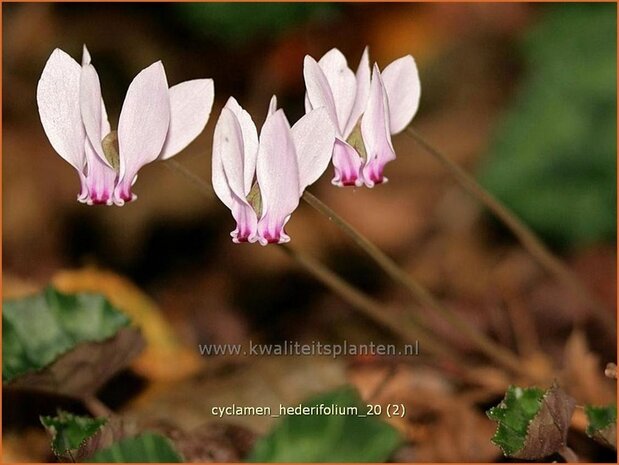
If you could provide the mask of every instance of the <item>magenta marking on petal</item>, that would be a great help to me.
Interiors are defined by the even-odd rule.
[[[356,186],[360,186],[364,182],[359,178],[358,173],[354,172],[343,172],[336,168],[335,171],[336,174],[332,180],[332,184],[339,187]]]
[[[267,229],[264,230],[259,240],[261,245],[274,244],[279,244],[286,243],[290,241],[290,237],[286,234],[283,228],[278,228],[277,227],[275,231],[271,231]]]
[[[256,242],[257,238],[255,232],[251,228],[251,227],[245,224],[243,225],[238,225],[237,223],[237,228],[229,234],[233,237],[233,242],[238,243],[251,243]]]
[[[340,187],[345,186],[360,186],[364,181],[361,179],[362,161],[356,149],[347,143],[336,139],[333,150],[333,164],[335,172],[335,176],[332,180],[332,184]]]
[[[271,244],[275,243],[279,243],[280,239],[279,233],[278,235],[273,235],[269,233],[267,233],[264,238],[266,239],[267,243]]]
[[[249,242],[250,234],[251,233],[247,230],[241,231],[236,230],[231,233],[231,234],[233,238],[233,241],[237,243],[242,243]]]
[[[131,202],[137,199],[137,195],[133,194],[131,190],[131,182],[128,182],[126,177],[121,183],[117,184],[113,194],[113,201],[116,205],[121,206],[126,203]],[[132,177],[129,179],[133,179]]]
[[[363,170],[363,176],[367,187],[372,187],[375,185],[387,183],[388,179],[383,174],[386,163],[381,163],[376,160],[372,160]]]

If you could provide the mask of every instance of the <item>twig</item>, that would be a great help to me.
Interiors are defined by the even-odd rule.
[[[558,451],[559,455],[560,455],[564,458],[567,463],[579,463],[579,461],[578,457],[574,451],[566,445],[562,449]]]
[[[175,160],[169,160],[164,161],[163,165],[172,170],[184,176],[191,181],[194,186],[195,187],[202,192],[205,196],[210,198],[214,195],[214,191],[211,185],[200,177],[195,174],[187,168],[182,164]]]
[[[394,378],[397,373],[399,366],[395,364],[391,365],[388,365],[385,375],[382,377],[367,398],[369,402],[374,403],[378,403],[379,397],[383,392],[390,381]]]
[[[399,318],[394,318],[383,305],[356,289],[319,262],[293,249],[287,245],[279,246],[315,277],[343,299],[351,304],[369,318],[398,335],[405,341],[414,342],[419,338],[421,346],[438,356],[461,364],[459,356],[439,341],[417,322],[409,320],[410,330]]]
[[[312,194],[306,190],[302,198],[310,205],[324,215],[349,236],[365,252],[395,281],[399,283],[408,290],[413,297],[423,306],[438,312],[455,328],[464,334],[484,353],[489,357],[514,372],[523,373],[524,369],[516,356],[510,351],[499,345],[484,334],[477,330],[450,309],[439,303],[430,292],[398,266],[394,261],[329,207]]]
[[[409,127],[405,131],[421,147],[443,165],[454,177],[462,188],[478,200],[506,225],[509,229],[518,239],[522,245],[543,268],[575,293],[583,304],[589,304],[603,323],[614,334],[616,323],[612,315],[598,299],[585,287],[577,276],[564,264],[562,260],[551,252],[529,227],[524,224],[519,218],[497,199],[480,185],[472,176],[442,153],[429,144],[416,130]]]
[[[87,409],[93,416],[98,417],[106,417],[108,418],[114,415],[113,411],[107,407],[104,403],[94,396],[90,395],[82,398],[82,402]]]

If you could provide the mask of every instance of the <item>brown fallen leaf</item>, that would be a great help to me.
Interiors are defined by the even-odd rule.
[[[170,432],[167,435],[172,441],[177,450],[183,455],[187,462],[196,463],[205,463],[242,462],[248,455],[252,448],[257,436],[249,429],[241,426],[227,423],[209,423],[187,432],[178,430]]]
[[[604,405],[614,401],[615,395],[613,384],[611,380],[605,376],[598,356],[591,351],[587,342],[585,334],[579,330],[575,330],[568,339],[564,351],[564,366],[561,374],[562,384],[568,392],[582,404]]]
[[[200,427],[210,421],[228,421],[261,434],[265,434],[277,419],[270,416],[220,416],[212,409],[234,405],[270,407],[274,413],[278,411],[280,404],[292,405],[321,392],[341,386],[346,383],[343,366],[340,361],[324,357],[260,357],[247,359],[247,363],[215,366],[211,363],[197,376],[179,383],[157,383],[149,386],[124,409],[122,413],[131,415],[146,423],[164,423],[187,432]]]
[[[563,450],[566,446],[567,435],[575,405],[575,400],[571,397],[561,388],[555,385],[547,391],[542,400],[542,405],[536,416],[529,425],[524,447],[512,456],[519,459],[532,460],[538,460]]]
[[[415,445],[414,452],[414,458],[416,462],[492,462],[499,456],[498,451],[492,445],[490,441],[494,428],[491,422],[471,405],[460,403],[457,396],[435,410],[436,419],[428,428],[426,440]]]
[[[349,370],[348,377],[359,390],[365,401],[382,405],[393,404],[404,404],[407,413],[403,419],[384,418],[401,431],[410,443],[397,452],[393,458],[397,461],[414,462],[487,462],[495,460],[499,454],[490,441],[494,431],[494,425],[464,395],[460,395],[440,371],[426,367],[401,365],[393,375],[383,366],[360,366]]]
[[[85,269],[60,271],[53,277],[52,282],[59,290],[66,292],[88,291],[102,293],[118,308],[130,317],[133,323],[141,329],[146,341],[146,347],[143,352],[131,365],[136,372],[147,379],[161,381],[172,381],[182,379],[197,372],[202,365],[202,360],[195,350],[186,346],[176,335],[160,311],[156,303],[136,286],[128,280],[112,272],[100,270],[96,268],[90,267]]]
[[[114,443],[126,437],[134,436],[140,433],[143,429],[135,419],[116,416],[111,416],[106,422],[93,436],[85,440],[77,450],[70,452],[66,451],[56,456],[58,460],[64,462],[85,462],[97,452],[110,446]]]
[[[597,430],[593,433],[591,437],[600,443],[606,446],[616,450],[617,448],[617,426],[615,422],[607,427],[601,430]]]
[[[143,421],[131,416],[112,416],[107,422],[95,435],[85,441],[75,453],[57,457],[63,462],[88,462],[91,457],[99,451],[108,447],[124,438],[131,437],[147,432],[158,433],[171,440],[177,451],[181,453],[185,460],[190,463],[225,462],[241,462],[249,453],[256,438],[255,434],[250,430],[241,426],[223,422],[211,422],[189,431],[174,426],[167,421],[154,419]]]
[[[79,344],[71,350],[62,355],[51,364],[42,370],[37,372],[28,373],[13,380],[4,386],[9,389],[21,389],[35,391],[41,391],[68,396],[73,398],[82,399],[93,395],[113,376],[128,365],[134,357],[140,353],[144,346],[144,342],[138,329],[133,328],[122,328],[113,337],[101,342],[91,342]]]

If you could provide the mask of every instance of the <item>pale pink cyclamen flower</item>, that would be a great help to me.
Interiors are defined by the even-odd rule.
[[[139,72],[129,86],[120,114],[117,132],[111,130],[102,96],[100,82],[85,45],[81,66],[64,51],[55,48],[46,64],[37,87],[37,100],[41,122],[49,141],[56,152],[77,170],[81,183],[81,190],[78,196],[80,202],[90,204],[122,205],[137,198],[130,190],[141,167],[157,159],[168,159],[181,151],[202,132],[209,118],[214,96],[213,79],[198,79],[184,82],[169,88],[163,64],[159,61]]]
[[[237,225],[231,235],[235,243],[259,241],[263,246],[269,243],[284,243],[290,240],[284,228],[307,186],[315,182],[327,168],[331,155],[335,138],[335,131],[324,108],[319,108],[308,113],[291,128],[283,110],[276,110],[277,103],[273,97],[265,122],[259,135],[250,115],[231,97],[223,108],[215,129],[213,145],[212,180],[215,193],[231,211]]]
[[[306,87],[306,112],[318,107],[325,107],[337,131],[336,141],[333,152],[333,163],[336,172],[332,182],[336,186],[363,185],[370,187],[387,181],[383,174],[385,163],[395,159],[395,154],[391,141],[391,135],[401,132],[410,123],[418,108],[420,96],[420,83],[417,68],[413,57],[408,55],[394,61],[381,72],[376,64],[370,69],[367,46],[364,51],[356,73],[350,69],[343,54],[336,48],[330,50],[317,62],[310,56],[306,56],[304,62],[304,76]]]

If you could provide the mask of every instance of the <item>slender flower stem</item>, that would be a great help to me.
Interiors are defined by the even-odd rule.
[[[192,171],[182,164],[175,160],[169,159],[164,162],[163,165],[172,170],[182,175],[188,179],[201,193],[210,198],[214,195],[214,191],[210,183],[206,181],[192,172]]]
[[[82,398],[82,402],[87,409],[93,416],[98,417],[110,417],[114,414],[112,410],[107,407],[104,403],[94,396],[90,395]]]
[[[356,242],[355,243],[363,250],[395,281],[399,283],[408,290],[413,297],[423,306],[438,312],[455,328],[465,334],[483,352],[490,358],[515,372],[522,372],[522,367],[517,357],[510,351],[498,344],[481,332],[477,330],[450,309],[444,306],[425,288],[401,268],[388,256],[329,207],[306,190],[302,197],[308,204],[331,220],[337,226]]]
[[[285,244],[279,247],[293,258],[312,275],[344,300],[369,318],[395,333],[404,340],[409,341],[419,340],[423,348],[442,358],[449,360],[458,364],[462,363],[459,356],[424,328],[422,323],[411,317],[408,326],[403,327],[400,319],[393,317],[381,304],[355,288],[323,265],[306,255],[294,250]],[[163,164],[170,169],[184,176],[191,181],[194,186],[210,199],[214,193],[211,185],[175,160],[168,160]]]
[[[339,276],[314,259],[293,249],[287,245],[282,245],[281,248],[321,282],[346,301],[354,306],[365,315],[401,337],[405,341],[413,342],[415,339],[419,339],[421,346],[438,356],[460,363],[459,356],[426,330],[419,322],[409,318],[410,325],[402,325],[402,321],[398,318],[394,318],[386,308],[380,303],[354,288]]]
[[[579,463],[580,461],[578,457],[574,451],[569,447],[567,445],[562,448],[562,449],[558,451],[558,454],[562,456],[565,459],[566,463]]]
[[[583,304],[589,304],[596,312],[601,321],[613,332],[617,326],[612,315],[605,307],[582,283],[578,277],[555,255],[544,244],[519,218],[497,199],[480,185],[472,176],[442,153],[429,144],[421,134],[409,126],[405,132],[429,154],[442,164],[454,177],[463,189],[473,196],[503,222],[518,239],[522,245],[543,268],[575,293]]]

